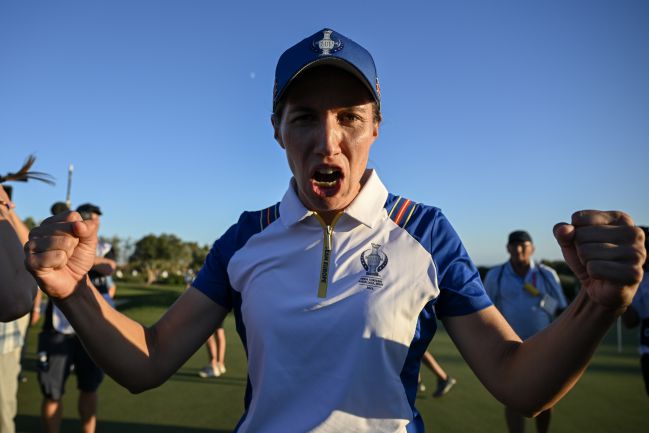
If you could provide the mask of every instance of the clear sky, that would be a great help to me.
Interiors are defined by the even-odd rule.
[[[477,264],[490,265],[506,260],[506,235],[514,229],[528,229],[537,244],[537,259],[561,257],[550,228],[579,208],[624,209],[640,224],[649,224],[648,176],[649,138],[649,2],[641,0],[461,1],[265,2],[175,1],[5,1],[0,2],[0,173],[17,170],[30,152],[38,157],[35,169],[53,174],[58,182],[54,188],[40,183],[14,184],[14,197],[20,217],[45,218],[53,201],[65,199],[67,166],[74,163],[72,206],[91,201],[103,209],[102,234],[137,239],[148,233],[174,233],[184,239],[210,244],[245,210],[262,209],[281,199],[291,175],[280,147],[274,142],[269,117],[276,59],[288,46],[327,26],[361,43],[374,55],[382,85],[384,123],[369,161],[392,192],[441,208],[454,225]]]

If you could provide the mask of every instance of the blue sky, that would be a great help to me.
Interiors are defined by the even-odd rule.
[[[557,258],[561,255],[552,237],[551,227],[579,208],[624,209],[640,224],[649,224],[647,166],[649,159],[649,3],[641,0],[471,1],[330,2],[104,1],[0,1],[0,174],[17,169],[29,153],[37,154],[36,170],[52,173],[58,180],[56,187],[35,183],[13,185],[18,214],[39,220],[47,216],[52,202],[65,199],[67,164],[74,164],[72,205],[90,201],[103,208],[102,234],[138,238],[149,233],[174,233],[184,239],[210,244],[245,210],[260,209],[280,200],[291,176],[282,151],[274,141],[269,120],[275,63],[285,48],[324,27],[330,27],[361,43],[374,54],[381,82],[384,122],[370,161],[391,191],[441,208],[455,226],[476,263],[489,265],[506,260],[506,235],[514,229],[528,229],[537,243],[537,258]]]

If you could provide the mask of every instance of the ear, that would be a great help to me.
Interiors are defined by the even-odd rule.
[[[282,141],[280,131],[280,121],[276,116],[274,113],[271,116],[271,123],[273,127],[274,133],[274,138],[283,149],[285,148]]]
[[[378,138],[380,125],[382,121],[382,115],[380,111],[378,114],[379,119],[374,122],[373,132],[373,136],[376,138]]]

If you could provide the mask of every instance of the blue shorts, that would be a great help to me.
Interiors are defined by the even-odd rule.
[[[65,392],[65,382],[73,369],[77,377],[77,388],[84,392],[96,392],[103,379],[104,373],[92,360],[87,353],[76,335],[68,335],[53,331],[44,331],[39,334],[38,341],[38,352],[37,367],[38,379],[43,395],[52,400],[59,400]]]

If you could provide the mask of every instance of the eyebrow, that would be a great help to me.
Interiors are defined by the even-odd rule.
[[[288,106],[287,112],[313,112],[318,110],[308,106]],[[360,111],[364,111],[362,103],[361,105],[344,106],[338,107],[334,107],[339,110]]]

